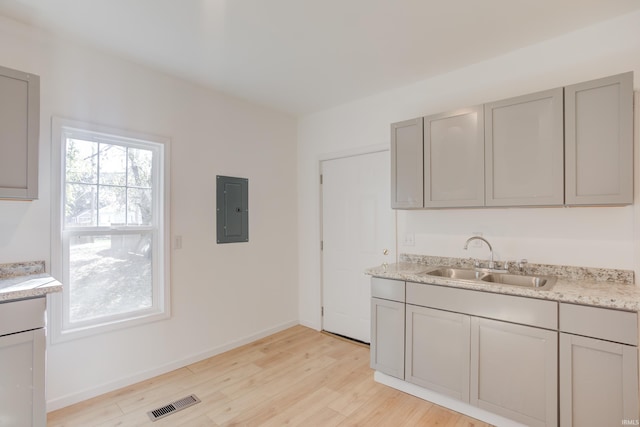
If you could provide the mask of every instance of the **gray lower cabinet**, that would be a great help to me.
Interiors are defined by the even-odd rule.
[[[407,381],[530,426],[558,426],[558,344],[557,317],[558,307],[557,302],[441,286],[406,282],[406,348],[405,377]]]
[[[413,383],[469,403],[470,316],[461,314],[406,304],[406,380]]]
[[[370,354],[370,367],[376,370],[404,380],[405,320],[405,281],[399,281],[372,277],[371,282],[371,331]]]
[[[435,285],[377,278],[372,278],[372,321],[371,366],[375,369],[414,384],[530,426],[594,427],[622,425],[638,425],[640,417],[638,349],[639,337],[639,313]]]
[[[46,423],[45,380],[45,345],[44,318],[45,302],[44,297],[13,302],[0,303],[0,426],[19,426],[44,427]]]
[[[564,201],[563,128],[563,88],[550,90],[489,103],[484,105],[485,127],[486,187],[486,206],[542,206],[563,205]]]
[[[461,109],[455,111],[424,117],[424,206],[428,208],[433,207],[477,207],[484,206],[484,136],[483,105]]]
[[[565,197],[567,205],[584,205],[629,204],[633,203],[633,72],[621,74],[565,87],[565,119],[566,123],[565,144]]]
[[[0,199],[32,200],[38,198],[38,159],[40,116],[39,105],[39,76],[16,70],[0,67]]]
[[[627,420],[627,425],[638,425],[639,416],[638,407],[638,347],[569,334],[560,333],[560,426],[565,427],[592,427],[624,425],[623,420]]]
[[[408,209],[413,208],[422,208],[424,199],[423,178],[423,118],[418,118],[397,123],[391,124],[391,207]]]
[[[638,320],[637,313],[560,303],[560,311],[560,424],[564,427],[574,426],[578,427],[626,425],[638,425],[640,418],[638,372]]]
[[[558,412],[557,376],[558,372],[557,354],[558,348],[558,332],[527,326],[474,317],[471,320],[471,385],[470,400],[471,404],[530,426],[557,426]]]

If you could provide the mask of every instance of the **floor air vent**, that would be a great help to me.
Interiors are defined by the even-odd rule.
[[[183,398],[151,411],[147,413],[151,421],[156,421],[167,416],[196,404],[201,401],[194,395],[190,395],[184,398]]]

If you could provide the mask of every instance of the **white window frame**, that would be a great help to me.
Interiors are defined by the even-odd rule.
[[[52,344],[169,318],[170,314],[170,190],[170,140],[167,138],[132,132],[105,126],[79,121],[52,117],[52,223],[51,274],[63,283],[63,293],[48,294],[49,314],[48,335]],[[153,165],[159,169],[153,184],[155,211],[154,224],[150,227],[126,227],[127,231],[153,232],[154,238],[152,269],[152,307],[145,309],[71,324],[69,320],[68,301],[69,265],[65,249],[69,243],[69,236],[74,234],[74,228],[64,230],[64,209],[63,202],[65,179],[65,144],[66,138],[73,135],[81,139],[113,143],[120,141],[128,146],[141,145],[148,149],[148,143],[153,143],[159,160]],[[85,233],[113,235],[123,232],[117,227],[78,227],[78,233]]]

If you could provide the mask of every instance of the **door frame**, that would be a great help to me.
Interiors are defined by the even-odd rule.
[[[317,164],[319,173],[318,180],[319,220],[319,230],[318,243],[320,246],[323,239],[323,226],[324,222],[323,215],[323,199],[322,186],[320,178],[323,173],[322,165],[324,161],[335,160],[344,158],[360,156],[370,154],[374,154],[380,152],[390,151],[390,144],[383,143],[334,152],[319,155]],[[320,284],[320,296],[318,309],[320,313],[320,329],[324,332],[324,316],[322,311],[324,296],[323,251],[321,247],[319,252]],[[392,261],[398,263],[397,216],[395,210],[394,212],[394,249],[395,257]]]

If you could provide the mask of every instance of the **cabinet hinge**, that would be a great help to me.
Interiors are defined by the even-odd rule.
[[[321,251],[323,251],[323,242],[321,239],[320,246]]]
[[[323,183],[323,176],[324,175],[320,174],[320,185],[324,184]]]
[[[324,316],[324,308],[322,305],[321,310],[321,316]]]

